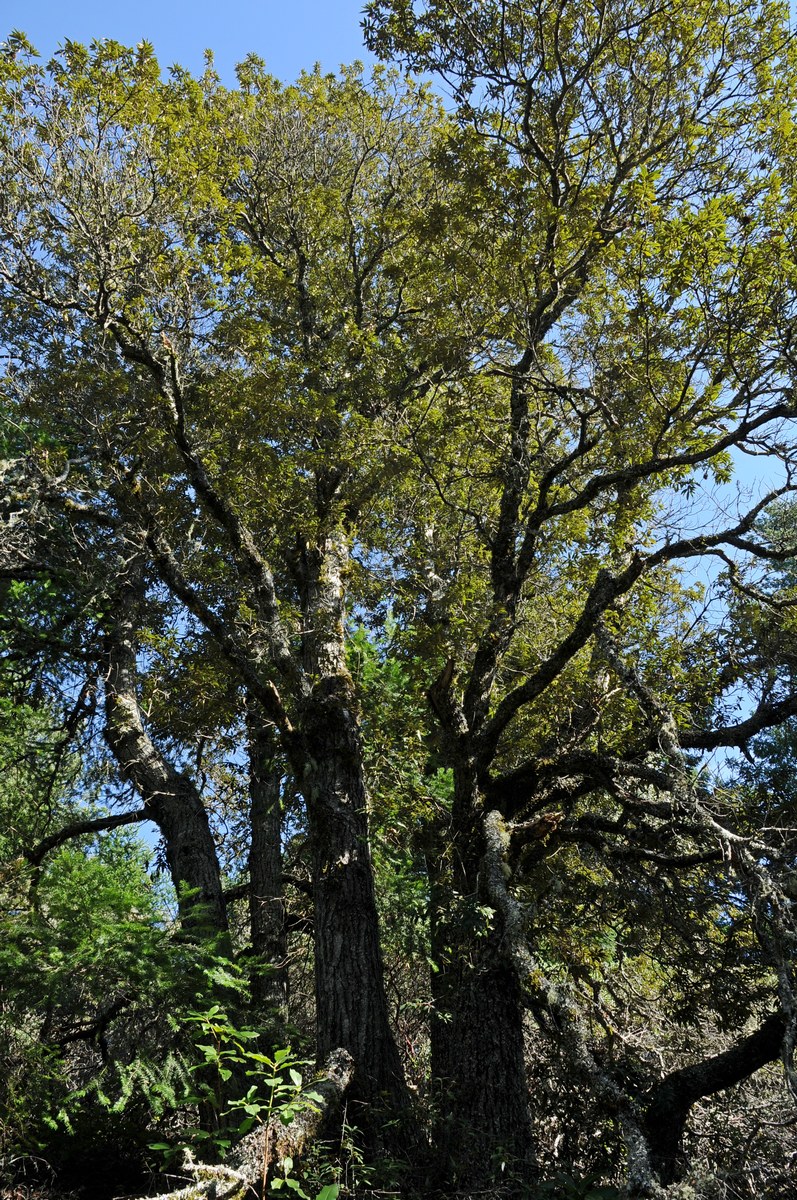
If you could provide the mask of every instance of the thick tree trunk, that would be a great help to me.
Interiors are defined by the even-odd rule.
[[[506,951],[502,915],[492,906],[485,879],[485,845],[481,827],[479,799],[471,770],[455,770],[453,828],[429,858],[432,893],[432,952],[436,968],[431,978],[435,1003],[431,1029],[432,1075],[440,1098],[435,1143],[440,1173],[447,1185],[483,1187],[515,1179],[521,1192],[534,1177],[534,1161],[524,1056],[522,991],[514,963]]]
[[[434,984],[435,1008],[432,1026],[432,1068],[440,1108],[435,1134],[435,1148],[443,1178],[457,1187],[484,1187],[514,1178],[524,1187],[533,1175],[532,1140],[524,1065],[521,995],[515,973],[500,954],[500,934],[493,930],[480,942],[475,940],[466,946],[460,937],[456,945],[457,960],[443,965]]]
[[[350,1095],[352,1104],[372,1105],[395,1116],[407,1112],[409,1101],[398,1052],[389,1024],[370,851],[358,729],[353,716],[353,687],[347,676],[321,681],[315,688],[304,728],[308,759],[302,782],[307,803],[312,850],[315,944],[315,981],[317,1024],[317,1053],[320,1062],[337,1046],[345,1047],[355,1059],[356,1072]],[[370,1119],[366,1109],[350,1108],[351,1123],[358,1125]]]
[[[344,585],[349,556],[343,534],[336,530],[303,555],[304,665],[308,677],[316,681],[303,706],[301,730],[302,757],[297,770],[307,807],[312,854],[314,908],[317,1053],[320,1062],[337,1046],[348,1050],[355,1060],[355,1076],[350,1091],[349,1119],[360,1128],[372,1148],[379,1143],[378,1125],[387,1118],[409,1117],[410,1103],[396,1044],[389,1024],[369,840],[362,752],[353,683],[346,667],[344,633]]]
[[[678,1180],[688,1165],[683,1154],[683,1137],[690,1109],[699,1100],[738,1083],[780,1055],[787,1021],[781,1012],[767,1018],[757,1031],[725,1051],[688,1067],[671,1072],[653,1088],[646,1105],[643,1130],[648,1145],[651,1169],[665,1186]]]
[[[105,739],[118,764],[122,776],[136,788],[149,814],[163,835],[167,862],[178,897],[181,918],[185,927],[193,932],[226,937],[227,921],[217,854],[204,804],[192,780],[174,767],[157,748],[145,730],[138,702],[136,656],[138,629],[136,619],[141,590],[130,584],[119,590],[118,607],[106,637],[108,668],[105,687]]]
[[[251,839],[249,857],[249,905],[254,963],[251,982],[253,1002],[257,1013],[270,1017],[279,1028],[284,1027],[287,1017],[288,985],[285,905],[283,895],[281,835],[282,829],[281,799],[283,770],[276,752],[277,748],[274,728],[258,714],[256,706],[251,705],[248,716]]]

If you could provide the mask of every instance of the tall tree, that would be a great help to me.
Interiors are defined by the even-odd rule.
[[[68,43],[59,59],[41,68],[22,43],[3,62],[3,224],[0,266],[11,365],[5,383],[9,400],[49,440],[26,457],[27,483],[17,490],[22,526],[55,511],[74,525],[110,529],[132,557],[117,559],[116,595],[131,589],[127,563],[138,554],[184,609],[186,621],[209,637],[277,734],[305,801],[312,849],[318,1054],[343,1046],[356,1058],[355,1097],[406,1112],[408,1101],[385,1004],[356,703],[344,653],[348,582],[381,482],[405,464],[392,458],[393,430],[429,388],[439,332],[418,301],[432,286],[411,230],[437,187],[427,160],[440,114],[422,92],[380,72],[369,89],[354,71],[337,80],[315,74],[282,89],[253,58],[241,68],[239,90],[225,91],[210,68],[199,81],[178,70],[165,84],[148,45],[131,52],[106,41],[90,50]],[[110,735],[128,774],[143,791],[150,746],[122,693],[129,683],[134,647],[123,632],[109,643],[115,662],[106,687]],[[208,840],[193,870],[210,905],[211,844]],[[168,840],[172,857],[189,824],[190,801]],[[176,777],[159,789],[162,805],[183,786]],[[120,727],[128,708],[135,728]]]
[[[442,277],[473,345],[436,446],[417,455],[426,498],[416,509],[405,604],[426,594],[426,640],[446,662],[429,689],[441,759],[455,777],[451,813],[440,826],[431,887],[437,1011],[432,1027],[433,1072],[451,1098],[440,1140],[461,1177],[495,1177],[491,1161],[513,1152],[533,1175],[523,1060],[522,1006],[546,996],[539,947],[544,864],[563,846],[662,864],[675,876],[722,844],[757,909],[790,1029],[797,1013],[791,968],[768,934],[789,911],[759,877],[760,839],[739,839],[722,800],[694,783],[695,753],[739,745],[797,708],[789,678],[728,668],[725,628],[691,613],[677,573],[716,558],[729,565],[731,585],[752,565],[783,554],[756,535],[756,520],[790,487],[795,454],[785,430],[795,414],[792,183],[792,105],[797,79],[785,5],[653,4],[638,2],[418,3],[372,0],[365,12],[370,48],[441,78],[454,96],[458,126],[443,157],[471,220],[438,213],[449,270]],[[728,482],[732,453],[777,456],[786,480],[751,502],[714,503],[701,481]],[[655,1191],[656,1185],[632,1106],[626,1108],[633,1187]],[[537,883],[521,908],[505,876],[520,884],[533,867]],[[734,718],[734,690],[743,685],[752,697],[748,720]],[[571,1020],[575,1057],[589,1058]],[[562,998],[552,1008],[568,1024]]]

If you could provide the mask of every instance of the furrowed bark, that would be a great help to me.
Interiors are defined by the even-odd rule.
[[[304,702],[301,722],[302,756],[296,766],[307,808],[311,844],[315,917],[315,983],[317,1022],[317,1052],[320,1062],[336,1047],[346,1048],[357,1065],[350,1093],[350,1118],[373,1146],[384,1140],[377,1113],[408,1117],[410,1103],[396,1044],[389,1024],[369,840],[362,753],[354,687],[345,662],[344,601],[348,551],[344,535],[336,530],[303,553],[304,665],[308,677],[316,681]]]
[[[327,680],[317,686],[305,729],[310,755],[303,782],[309,812],[312,843],[315,922],[316,989],[318,1056],[323,1059],[336,1044],[343,1045],[356,1059],[357,1069],[351,1097],[358,1103],[384,1105],[399,1113],[409,1107],[399,1057],[388,1019],[362,778],[359,766],[359,736],[350,712],[353,699],[350,680]],[[352,1122],[359,1123],[356,1110]]]
[[[522,1190],[534,1179],[535,1167],[524,1057],[522,990],[517,968],[507,951],[505,916],[496,906],[490,888],[489,848],[478,818],[479,798],[472,770],[455,771],[456,844],[429,863],[432,882],[432,952],[436,968],[431,979],[436,1008],[431,1027],[432,1074],[441,1099],[435,1137],[438,1170],[447,1186],[497,1186],[511,1176]],[[451,891],[459,896],[460,913],[452,916]]]
[[[277,746],[273,725],[265,722],[255,706],[250,705],[248,717],[250,771],[249,776],[251,835],[249,858],[249,903],[252,945],[255,961],[251,982],[253,1002],[257,1010],[274,1018],[278,1025],[284,1025],[287,1015],[288,991],[286,917],[283,890],[281,842],[282,818],[281,807],[282,771],[276,755]]]

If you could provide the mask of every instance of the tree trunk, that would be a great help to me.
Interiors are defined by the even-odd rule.
[[[440,1096],[434,1147],[443,1179],[448,1185],[483,1187],[515,1179],[520,1192],[534,1178],[534,1162],[524,1055],[522,992],[516,970],[504,946],[502,918],[486,893],[480,799],[470,769],[455,769],[455,792],[452,827],[429,858],[432,898],[432,953],[436,968],[431,978],[435,1003],[431,1029],[432,1075]]]
[[[249,735],[249,777],[251,834],[249,858],[249,899],[252,945],[254,960],[251,983],[253,1003],[257,1014],[270,1017],[279,1028],[284,1028],[287,1019],[288,985],[285,909],[283,894],[281,837],[282,827],[281,799],[283,770],[278,756],[274,727],[258,714],[256,706],[250,705],[247,722]]]
[[[192,780],[173,766],[154,744],[145,730],[138,703],[136,658],[138,627],[136,618],[141,599],[141,589],[128,582],[118,592],[118,606],[106,636],[108,667],[105,688],[105,739],[118,764],[122,776],[136,788],[149,814],[163,835],[167,862],[177,894],[181,918],[186,929],[205,935],[221,934],[225,945],[228,927],[217,854],[204,804]]]
[[[302,756],[297,770],[307,807],[313,870],[317,1052],[319,1063],[337,1046],[348,1050],[355,1060],[355,1076],[350,1091],[349,1119],[362,1131],[371,1149],[386,1137],[375,1132],[386,1116],[408,1118],[410,1103],[396,1044],[389,1024],[369,840],[362,753],[353,682],[346,667],[344,633],[344,584],[349,555],[343,534],[337,530],[303,555],[304,668],[315,682],[304,704],[301,725]]]
[[[458,1187],[483,1187],[514,1179],[524,1187],[533,1176],[532,1139],[524,1065],[521,993],[514,971],[501,957],[499,932],[493,930],[479,942],[475,940],[468,945],[459,937],[454,950],[458,960],[443,964],[433,984],[435,1010],[432,1021],[432,1070],[440,1108],[436,1123],[435,1146],[439,1167],[446,1182]]]
[[[353,715],[353,688],[350,680],[343,676],[316,684],[304,728],[308,759],[302,782],[307,803],[312,852],[315,946],[315,978],[318,1060],[322,1061],[337,1045],[347,1049],[355,1059],[356,1071],[350,1094],[352,1103],[387,1108],[393,1116],[407,1112],[409,1101],[397,1048],[389,1025],[368,832],[358,730]],[[352,1124],[359,1125],[370,1116],[364,1108],[350,1110]]]

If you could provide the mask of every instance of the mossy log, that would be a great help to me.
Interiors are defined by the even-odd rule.
[[[211,1165],[186,1158],[185,1173],[194,1177],[192,1182],[178,1189],[146,1200],[241,1200],[252,1189],[259,1194],[266,1164],[269,1179],[280,1173],[280,1165],[287,1157],[297,1162],[318,1137],[339,1107],[354,1074],[354,1060],[346,1050],[338,1048],[330,1054],[321,1073],[312,1083],[310,1090],[318,1097],[299,1112],[287,1126],[275,1119],[267,1126],[261,1125],[250,1132],[234,1149],[225,1164]]]

